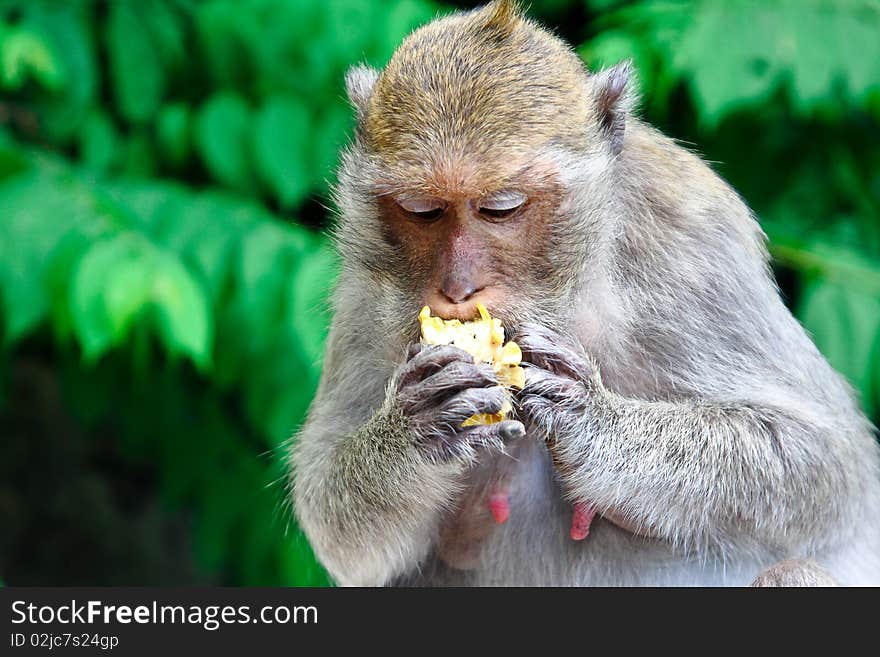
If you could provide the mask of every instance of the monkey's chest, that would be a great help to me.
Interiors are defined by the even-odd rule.
[[[536,498],[551,494],[546,483],[549,466],[545,448],[535,441],[524,439],[508,448],[508,454],[495,454],[485,457],[482,462],[469,473],[463,494],[441,524],[436,553],[445,564],[458,570],[474,570],[483,567],[491,557],[490,546],[500,532],[512,531],[523,520],[527,505],[533,504]]]

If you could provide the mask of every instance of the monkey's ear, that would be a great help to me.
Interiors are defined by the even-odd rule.
[[[632,60],[627,60],[617,65],[598,72],[590,76],[592,93],[595,100],[600,128],[610,141],[612,152],[617,155],[622,148],[626,121],[627,116],[631,113],[636,101],[636,94],[634,89]]]
[[[379,75],[378,71],[370,67],[363,65],[357,65],[350,68],[345,75],[345,82],[346,90],[349,101],[356,110],[358,122],[361,121],[366,111],[367,105],[375,83]]]
[[[481,9],[481,13],[485,15],[483,29],[501,39],[509,37],[512,32],[515,28],[523,19],[522,10],[517,0],[495,0]]]

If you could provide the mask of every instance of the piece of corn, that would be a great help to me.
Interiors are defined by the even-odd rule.
[[[421,343],[429,345],[453,345],[462,349],[473,355],[475,363],[484,363],[492,365],[502,386],[523,388],[525,384],[525,371],[519,366],[522,355],[519,347],[513,340],[504,344],[504,330],[499,319],[492,318],[483,304],[476,304],[481,319],[465,322],[456,319],[448,320],[433,316],[428,306],[423,307],[419,315],[421,330]],[[501,422],[513,408],[509,392],[498,413],[473,415],[462,423],[462,427]]]

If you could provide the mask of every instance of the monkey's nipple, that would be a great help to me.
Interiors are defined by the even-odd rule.
[[[588,536],[591,524],[596,513],[596,509],[587,503],[579,502],[574,505],[572,521],[570,531],[570,537],[574,540],[578,541],[582,540]]]
[[[502,524],[509,519],[510,513],[509,496],[507,492],[501,491],[497,491],[489,495],[488,506],[490,511],[494,519],[497,524]]]

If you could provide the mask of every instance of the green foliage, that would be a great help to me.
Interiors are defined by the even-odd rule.
[[[712,127],[739,108],[752,108],[770,99],[778,91],[786,92],[789,108],[798,115],[825,113],[840,116],[854,107],[865,107],[878,92],[877,83],[880,73],[880,7],[875,0],[848,0],[832,3],[822,0],[784,0],[729,3],[712,0],[648,0],[628,5],[602,17],[599,23],[604,29],[598,37],[582,47],[587,60],[610,62],[627,57],[633,58],[646,86],[654,93],[650,102],[664,105],[669,89],[680,81],[686,84],[697,106],[702,124]],[[604,8],[608,2],[593,2],[595,6]]]
[[[325,192],[352,121],[341,84],[346,67],[363,60],[380,66],[408,30],[433,16],[436,9],[428,0],[410,0],[390,6],[347,0],[330,3],[284,0],[214,1],[140,0],[57,2],[50,0],[0,0],[0,203],[4,209],[0,245],[0,326],[4,348],[3,371],[42,345],[50,345],[66,406],[95,441],[109,425],[132,467],[151,467],[157,492],[169,510],[188,509],[193,513],[192,542],[199,566],[210,578],[228,583],[313,584],[327,582],[286,508],[284,445],[300,424],[317,385],[328,319],[327,298],[337,270],[336,256],[320,234],[274,215],[271,210],[295,211]],[[17,400],[14,386],[0,397],[10,413]]]
[[[251,169],[249,144],[250,136],[249,128],[252,121],[249,107],[245,100],[238,95],[230,92],[220,92],[203,104],[196,119],[195,138],[197,149],[207,169],[216,180],[231,188],[244,192],[254,192],[256,188],[256,181]]]
[[[168,81],[155,41],[157,35],[142,27],[142,11],[150,5],[163,6],[158,2],[137,4],[131,0],[121,0],[110,4],[105,36],[110,66],[109,70],[116,108],[124,121],[130,124],[144,123],[152,119],[159,107],[165,94]],[[166,14],[165,20],[174,25],[172,14]]]
[[[159,468],[161,489],[171,504],[191,503],[197,507],[196,546],[202,567],[227,573],[243,567],[242,581],[278,582],[287,549],[298,549],[283,534],[284,522],[277,522],[284,486],[262,495],[267,485],[283,478],[279,454],[268,460],[264,453],[282,445],[300,423],[317,383],[320,348],[329,319],[321,306],[335,275],[335,261],[323,241],[306,229],[282,223],[251,203],[212,192],[196,194],[169,183],[116,181],[103,184],[57,163],[35,160],[32,169],[0,183],[0,198],[8,210],[0,273],[5,339],[10,347],[43,323],[65,345],[73,341],[82,357],[71,375],[78,379],[70,404],[75,410],[90,409],[93,419],[120,412],[127,425],[123,436]],[[134,384],[118,368],[109,380],[102,380],[104,362],[118,349],[130,351]],[[240,395],[247,427],[232,428],[220,401],[226,390]],[[324,582],[311,557],[304,558],[300,572],[285,565],[289,583]],[[179,357],[194,363],[203,378],[182,386]],[[248,537],[250,553],[239,553],[241,540],[230,535]],[[255,565],[276,563],[276,571],[265,572]],[[232,556],[256,562],[229,563]],[[110,406],[100,400],[120,398]]]
[[[311,118],[303,105],[284,98],[275,98],[268,101],[259,111],[255,119],[254,149],[259,167],[260,178],[268,185],[283,206],[289,206],[304,196],[308,190],[310,181],[309,163],[303,161],[300,154],[307,151],[312,126]]]
[[[199,3],[164,0],[57,3],[50,0],[6,1],[0,4],[15,21],[0,21],[0,88],[11,94],[34,139],[47,137],[60,148],[75,146],[81,158],[99,171],[117,174],[174,174],[196,184],[216,183],[292,210],[312,194],[326,192],[326,181],[332,178],[338,150],[351,126],[342,84],[345,68],[361,60],[381,65],[408,30],[432,17],[436,8],[427,0],[409,0],[389,6],[357,0],[337,0],[326,4],[308,0],[211,0]]]
[[[113,507],[126,477],[141,482],[137,494],[160,505],[144,512],[133,546],[144,542],[159,518],[187,517],[186,542],[203,580],[234,584],[323,584],[325,577],[286,507],[284,445],[301,423],[317,384],[328,319],[327,299],[338,265],[328,242],[313,228],[327,221],[319,209],[353,120],[342,87],[345,68],[360,61],[381,66],[409,29],[434,17],[439,7],[430,0],[367,2],[360,0],[77,0],[0,0],[0,420],[5,454],[20,455],[28,440],[45,441],[56,451],[78,443],[83,461],[112,492],[102,496],[89,477],[70,497],[49,472],[33,471],[38,487],[92,506],[74,510],[69,532],[82,537],[127,533],[131,506]],[[880,4],[875,0],[782,0],[729,3],[710,0],[554,0],[529,9],[565,34],[592,67],[635,59],[646,118],[698,147],[754,208],[769,236],[784,295],[831,362],[849,378],[876,422],[880,406]],[[52,373],[51,385],[37,375],[35,386],[64,411],[43,428],[44,411],[18,381],[32,375],[34,358]],[[17,570],[7,565],[0,540],[0,578],[16,584]],[[115,459],[109,475],[92,453]],[[47,521],[33,509],[34,523],[41,528]]]

